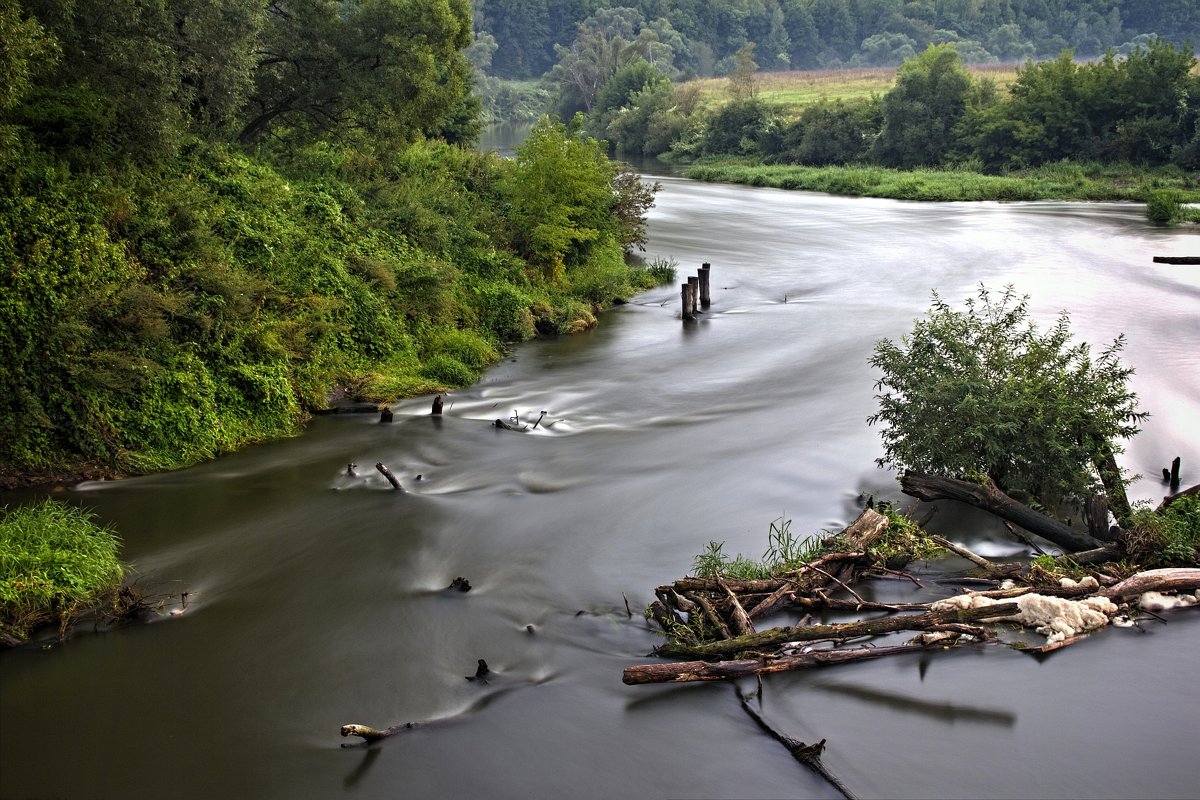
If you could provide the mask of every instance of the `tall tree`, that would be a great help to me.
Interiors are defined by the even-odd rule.
[[[905,168],[939,163],[954,144],[954,128],[965,113],[972,86],[972,77],[962,66],[958,53],[951,44],[931,46],[916,58],[906,61],[899,70],[894,88],[885,95],[883,101],[883,127],[873,149],[874,158],[887,165]]]
[[[246,123],[238,137],[243,143],[253,142],[269,132],[288,128],[293,135],[335,137],[363,131],[403,141],[438,126],[459,107],[470,86],[470,67],[461,51],[473,43],[468,0],[270,0]]]

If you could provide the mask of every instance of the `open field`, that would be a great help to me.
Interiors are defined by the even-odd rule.
[[[763,100],[783,107],[788,111],[797,111],[804,106],[825,98],[830,100],[864,98],[874,94],[881,95],[894,86],[897,69],[893,66],[831,70],[795,71],[760,73],[756,75],[760,96]],[[699,89],[703,106],[716,106],[727,100],[728,76],[696,80],[683,85],[695,86]],[[1001,90],[1016,80],[1018,64],[967,66],[967,70],[977,78],[991,78]]]

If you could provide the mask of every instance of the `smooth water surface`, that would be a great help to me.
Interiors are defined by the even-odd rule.
[[[900,338],[928,308],[931,288],[956,305],[980,286],[1015,285],[1045,324],[1067,308],[1078,336],[1099,348],[1124,331],[1136,389],[1151,417],[1120,462],[1145,477],[1132,487],[1135,498],[1157,501],[1161,468],[1180,455],[1188,485],[1200,469],[1200,268],[1153,264],[1153,255],[1200,255],[1197,235],[1149,227],[1139,205],[1069,203],[921,204],[711,185],[663,177],[645,256],[676,258],[682,277],[711,261],[714,304],[696,323],[681,321],[677,286],[663,287],[608,313],[591,334],[523,345],[474,387],[448,395],[443,418],[429,416],[430,397],[400,402],[390,426],[370,416],[319,417],[304,434],[177,473],[75,487],[57,496],[88,507],[121,532],[143,589],[190,599],[178,618],[0,654],[0,795],[6,798],[453,798],[827,798],[838,794],[754,726],[727,684],[626,687],[620,675],[660,641],[640,615],[656,586],[683,576],[710,540],[757,559],[773,519],[789,519],[798,534],[842,527],[859,512],[861,494],[899,498],[893,476],[873,466],[881,445],[866,419],[874,410],[870,348],[881,337]],[[1109,630],[1042,660],[994,646],[770,676],[764,683],[762,714],[783,733],[808,743],[826,738],[825,764],[859,797],[1194,797],[1200,782],[1195,666],[1200,658],[1200,614],[1184,611],[1139,629]],[[1013,558],[1027,552],[981,516],[944,509],[934,520],[942,532],[988,555]],[[338,726],[353,722],[379,726],[425,719],[435,723],[369,748],[342,749]],[[878,599],[917,597],[913,583],[874,582],[864,590]],[[543,424],[522,435],[490,426],[497,417],[533,421],[545,409]],[[953,593],[932,574],[960,567],[914,564],[930,593]],[[487,685],[465,680],[482,657],[497,674]],[[373,465],[388,464],[409,491],[394,493]],[[467,595],[444,590],[457,575],[475,586]]]

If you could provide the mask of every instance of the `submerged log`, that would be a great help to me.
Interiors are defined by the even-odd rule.
[[[377,729],[369,726],[358,724],[348,724],[341,726],[340,731],[342,737],[356,736],[362,738],[367,745],[376,741],[393,736],[399,733],[414,729],[428,723],[414,722],[409,722],[383,729]],[[342,747],[350,747],[360,743],[345,743]]]
[[[1080,533],[1059,521],[1037,512],[1007,495],[993,485],[985,486],[947,477],[909,472],[901,476],[900,480],[903,493],[925,501],[944,499],[958,500],[990,512],[1052,542],[1070,552],[1093,549],[1100,544],[1091,537]]]
[[[389,468],[381,462],[376,464],[376,469],[385,477],[395,490],[404,491],[399,481]]]
[[[848,800],[856,800],[856,796],[843,784],[841,780],[824,766],[821,759],[826,740],[822,738],[819,742],[809,745],[782,734],[769,725],[765,720],[750,704],[750,696],[738,694],[745,712],[769,735],[784,746],[795,759],[825,779]]]

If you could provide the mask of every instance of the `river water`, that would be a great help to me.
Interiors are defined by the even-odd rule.
[[[1131,487],[1136,499],[1158,500],[1161,468],[1180,455],[1187,485],[1200,469],[1200,269],[1153,264],[1153,255],[1200,255],[1196,234],[1149,227],[1139,205],[1071,203],[920,204],[703,184],[667,177],[650,218],[647,257],[674,257],[683,275],[711,262],[714,305],[693,324],[680,320],[677,286],[651,291],[606,314],[590,334],[523,345],[475,386],[448,395],[444,417],[432,418],[429,397],[398,403],[392,425],[361,414],[317,418],[303,434],[176,473],[74,487],[57,496],[90,508],[119,531],[143,589],[188,596],[187,612],[160,622],[0,654],[0,795],[6,798],[395,798],[828,798],[837,793],[754,726],[728,684],[626,687],[620,675],[660,641],[640,615],[656,585],[684,576],[709,540],[758,559],[773,519],[787,519],[797,534],[840,528],[858,513],[862,493],[899,498],[893,476],[872,464],[880,453],[868,357],[877,338],[899,338],[928,307],[932,288],[957,305],[979,286],[1015,285],[1044,324],[1067,308],[1078,337],[1099,347],[1124,331],[1134,385],[1151,417],[1120,463],[1145,477]],[[807,742],[826,739],[825,764],[859,797],[1194,797],[1199,785],[1196,667],[1200,657],[1200,614],[1182,611],[1132,630],[1111,629],[1042,660],[993,646],[769,676],[760,711],[782,733]],[[941,532],[994,557],[1028,554],[979,516],[943,509],[933,521]],[[901,580],[872,582],[867,596],[897,599],[956,591],[934,579],[963,564],[913,564],[927,592]],[[342,749],[338,726],[353,722],[376,726],[426,719],[435,723],[367,748]],[[543,424],[524,434],[494,428],[496,417],[533,421],[545,410]],[[397,494],[372,467],[388,464],[409,491]],[[480,658],[495,672],[489,684],[468,680]],[[459,575],[475,587],[467,594],[443,591]]]

